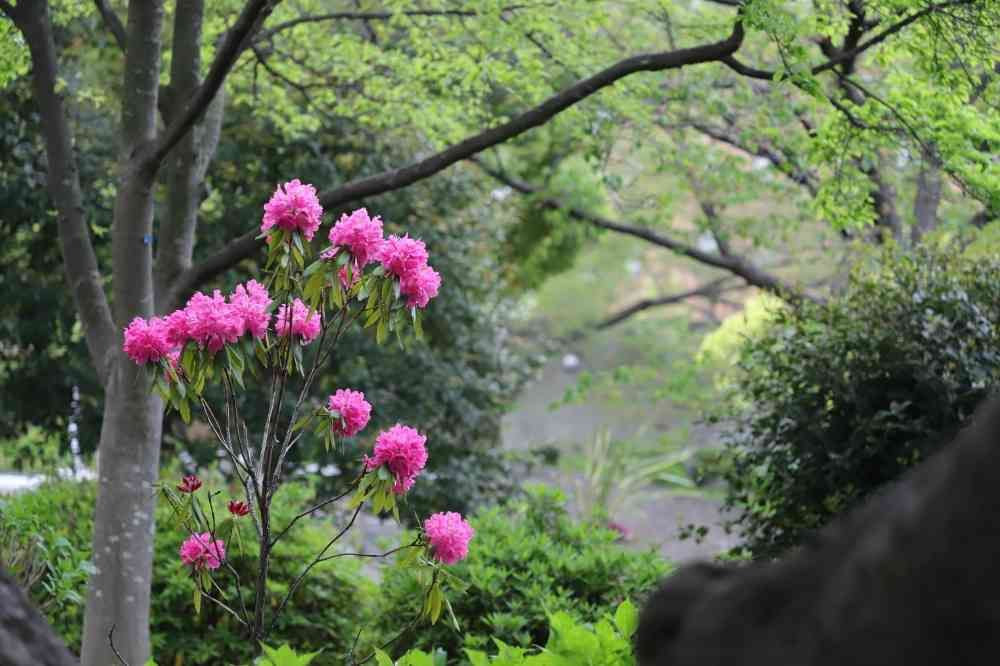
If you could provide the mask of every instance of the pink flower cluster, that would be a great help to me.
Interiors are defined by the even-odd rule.
[[[154,318],[148,322],[140,317],[135,317],[124,331],[124,338],[123,351],[138,364],[142,364],[152,361],[157,361],[171,352],[172,348],[166,337],[163,320]]]
[[[338,389],[328,400],[328,410],[338,412],[339,417],[333,419],[332,429],[335,434],[341,437],[352,437],[362,430],[369,422],[372,407],[366,400],[363,392],[346,389]]]
[[[272,302],[266,288],[253,279],[243,285],[238,285],[228,300],[216,289],[211,296],[198,292],[191,297],[185,307],[163,318],[154,317],[147,321],[136,317],[124,331],[123,351],[139,365],[168,358],[176,365],[179,350],[190,340],[214,354],[225,345],[237,342],[246,332],[258,339],[266,335],[271,317],[268,310]]]
[[[199,534],[193,534],[182,543],[179,553],[182,562],[197,571],[206,569],[214,570],[219,568],[226,555],[224,541],[217,539],[213,541],[211,533],[207,532]]]
[[[354,210],[351,214],[343,214],[340,219],[331,229],[329,233],[329,242],[336,248],[346,248],[351,254],[354,261],[355,268],[362,268],[375,259],[375,255],[383,243],[383,235],[382,220],[377,216],[371,218],[365,208]],[[323,256],[331,259],[336,253],[335,249],[332,253]]]
[[[301,340],[302,344],[308,344],[318,337],[321,331],[321,318],[318,312],[310,309],[300,299],[295,298],[290,309],[283,304],[279,307],[275,324],[275,330],[279,336],[298,335]]]
[[[368,472],[385,465],[395,478],[393,490],[396,494],[403,494],[412,487],[417,476],[424,467],[428,457],[425,446],[426,438],[413,428],[399,424],[379,434],[374,447],[374,456],[370,458],[366,456],[363,461]]]
[[[473,528],[456,512],[435,513],[426,519],[423,526],[434,557],[443,563],[449,565],[454,564],[466,558],[469,550],[469,544],[475,533]]]
[[[279,186],[264,207],[264,214],[260,231],[267,232],[274,227],[286,230],[299,230],[307,240],[311,240],[320,225],[323,209],[319,202],[314,186],[301,183],[297,178],[289,182]]]
[[[424,243],[417,239],[395,236],[383,240],[383,226],[380,217],[370,217],[366,209],[362,208],[342,216],[330,231],[329,240],[333,248],[323,253],[323,258],[330,260],[344,247],[353,257],[352,283],[357,280],[356,274],[366,265],[374,261],[380,262],[387,273],[400,280],[400,292],[408,298],[408,307],[425,308],[429,301],[437,295],[441,284],[440,275],[428,265],[428,254]],[[346,271],[343,267],[340,272],[341,281],[345,288],[349,286],[346,275]]]
[[[427,264],[428,255],[423,241],[407,237],[391,236],[380,245],[377,257],[387,272],[399,278],[401,293],[408,297],[408,307],[425,308],[429,301],[437,295],[441,284],[440,275]]]

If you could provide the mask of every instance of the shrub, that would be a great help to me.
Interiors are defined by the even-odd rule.
[[[631,639],[637,627],[639,613],[629,600],[620,603],[613,617],[603,617],[594,624],[578,622],[568,614],[563,612],[554,613],[550,618],[549,639],[544,648],[529,650],[508,645],[499,639],[494,639],[497,654],[490,656],[481,650],[466,650],[467,663],[473,666],[566,666],[570,664],[599,664],[603,666],[634,666],[635,662],[632,648]],[[434,655],[420,650],[413,650],[395,662],[395,666],[435,666]],[[378,666],[392,666],[391,660],[386,655],[379,655]]]
[[[202,604],[201,617],[196,617],[191,608],[195,582],[176,554],[185,535],[170,526],[172,509],[163,501],[157,506],[157,522],[162,528],[156,532],[151,619],[153,653],[159,664],[243,664],[252,661],[252,646],[229,615],[208,601]],[[344,557],[315,568],[279,618],[271,639],[275,643],[287,642],[306,652],[322,650],[311,664],[341,664],[356,630],[368,621],[366,601],[373,595],[374,585],[360,574],[358,563]],[[92,483],[55,482],[42,485],[37,491],[16,496],[0,507],[0,534],[17,535],[24,542],[34,533],[5,529],[16,525],[24,528],[30,515],[41,528],[36,533],[51,554],[61,539],[70,542],[74,561],[85,562],[89,556],[95,488]],[[269,583],[272,595],[279,598],[304,565],[329,539],[329,534],[313,521],[303,521],[282,540],[283,547],[272,557]],[[76,603],[50,604],[43,609],[50,623],[73,649],[79,649],[86,579],[82,575],[75,580]],[[275,501],[274,516],[283,525],[310,496],[312,491],[303,484],[287,484]],[[243,538],[243,554],[234,542],[229,559],[244,580],[250,580],[249,570],[256,562],[255,539]],[[33,600],[45,602],[48,593],[39,583],[31,591]],[[232,585],[230,576],[217,576],[220,585]],[[227,590],[226,598],[236,598],[232,590]],[[215,510],[226,511],[221,503]]]
[[[804,537],[946,443],[983,398],[996,386],[1000,371],[1000,266],[996,259],[975,261],[925,249],[909,255],[888,249],[875,266],[855,270],[843,295],[826,304],[774,309],[771,324],[744,345],[735,405],[746,405],[726,441],[735,457],[728,473],[728,505],[738,511],[735,521],[755,557],[771,557],[800,542]]]
[[[395,649],[411,647],[424,650],[443,649],[453,662],[461,656],[463,648],[486,649],[494,638],[516,648],[544,645],[549,637],[549,617],[561,612],[579,622],[596,622],[606,610],[651,588],[670,568],[656,553],[627,551],[614,543],[618,535],[595,524],[573,521],[566,513],[564,497],[557,490],[530,487],[526,498],[502,507],[479,511],[470,522],[476,530],[475,545],[466,561],[450,568],[449,584],[459,588],[449,599],[461,632],[456,630],[447,615],[435,625],[404,636]],[[399,628],[398,618],[415,616],[420,610],[421,584],[411,570],[390,566],[383,579],[377,617],[396,623],[380,625],[379,631],[386,640]]]

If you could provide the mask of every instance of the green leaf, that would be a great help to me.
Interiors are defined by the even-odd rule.
[[[376,662],[378,666],[394,666],[392,659],[383,651],[380,649],[376,648],[375,652],[375,656]]]
[[[191,413],[190,406],[187,399],[180,399],[176,402],[176,406],[184,423],[188,425],[191,421]]]
[[[638,625],[638,611],[630,600],[626,599],[617,607],[614,617],[615,625],[626,638],[630,638],[636,630]]]
[[[195,615],[198,616],[200,615],[201,605],[201,590],[197,583],[196,584],[194,589],[193,598],[193,603],[195,611]]]
[[[197,368],[197,350],[195,344],[186,344],[181,357],[181,366],[186,375],[189,379],[193,377]]]

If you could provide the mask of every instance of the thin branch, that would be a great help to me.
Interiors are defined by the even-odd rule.
[[[487,13],[472,10],[452,9],[443,9],[437,10],[427,9],[419,10],[385,11],[343,11],[301,16],[278,24],[260,34],[254,41],[259,42],[265,41],[279,33],[303,24],[340,20],[372,21],[377,20],[390,20],[398,16],[417,17],[478,17]],[[539,3],[532,5],[524,4],[507,6],[499,9],[499,13],[503,13],[525,9],[550,6],[554,3]]]
[[[930,5],[897,22],[869,39],[859,44],[855,48],[844,51],[809,70],[814,75],[832,69],[842,63],[853,59],[865,51],[879,44],[908,26],[926,16],[949,7],[973,4],[978,0],[951,0],[949,1]],[[721,59],[723,63],[742,76],[772,81],[778,75],[777,71],[762,70],[747,65],[736,59],[732,54]]]
[[[604,330],[621,323],[633,316],[648,309],[681,303],[691,298],[712,296],[721,293],[746,288],[747,284],[725,284],[733,278],[727,275],[690,290],[657,298],[643,299],[594,324],[593,328],[597,330]]]
[[[249,41],[280,0],[249,0],[234,25],[227,33],[204,80],[182,111],[179,112],[155,143],[140,158],[141,165],[148,169],[157,169],[167,154],[202,115],[212,101],[235,62]]]
[[[744,35],[742,24],[737,22],[729,36],[724,40],[691,48],[634,56],[623,60],[586,79],[581,80],[507,122],[474,135],[435,154],[406,166],[352,181],[322,194],[320,200],[324,208],[331,209],[372,196],[397,190],[437,174],[457,162],[466,159],[545,123],[558,114],[603,89],[630,75],[640,72],[659,72],[693,65],[720,61],[737,50],[742,43]],[[193,267],[180,276],[173,289],[179,294],[184,294],[254,254],[262,244],[254,231],[236,239],[200,264]]]
[[[600,228],[638,238],[704,264],[727,271],[743,279],[749,284],[767,290],[792,303],[804,300],[816,301],[816,298],[801,291],[755,265],[739,255],[722,256],[712,253],[708,253],[647,228],[627,225],[569,205],[553,197],[539,197],[535,202],[546,208],[562,210],[573,218]],[[489,167],[478,160],[471,160],[487,174],[522,194],[535,195],[539,194],[538,188]]]
[[[781,173],[793,182],[802,186],[814,197],[818,191],[812,174],[793,165],[787,157],[764,143],[758,143],[755,147],[751,147],[734,136],[722,130],[700,122],[695,121],[688,124],[691,128],[714,140],[731,146],[749,155],[765,158]]]
[[[113,636],[116,626],[117,625],[113,623],[110,628],[107,636],[109,643],[111,649],[115,656],[122,665],[126,666],[130,666],[129,664],[120,653],[115,645],[114,641]]]
[[[95,5],[102,18],[103,21],[112,34],[120,50],[124,53],[126,52],[126,34],[124,26],[119,18],[112,8],[108,5],[106,0],[94,0]]]

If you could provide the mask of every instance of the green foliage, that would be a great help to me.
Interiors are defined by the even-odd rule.
[[[61,445],[63,438],[58,434],[35,425],[31,425],[19,436],[4,440],[0,438],[0,469],[13,469],[25,471],[48,472],[54,472],[61,463],[67,462],[66,457],[61,454]]]
[[[468,559],[449,569],[445,585],[455,589],[448,597],[462,633],[442,622],[404,636],[399,646],[426,650],[442,648],[452,662],[459,658],[463,648],[482,650],[490,644],[492,638],[522,648],[543,644],[550,638],[548,616],[562,612],[580,622],[596,622],[606,609],[647,590],[670,569],[655,552],[635,553],[615,545],[617,534],[589,522],[578,522],[567,516],[564,497],[557,491],[540,487],[531,489],[527,498],[504,507],[480,511],[470,521],[476,531]],[[394,566],[385,572],[378,604],[379,632],[388,637],[394,636],[399,624],[388,624],[400,617],[411,617],[419,611],[421,595],[419,582],[409,570]]]
[[[488,657],[485,651],[466,649],[465,654],[468,666],[635,666],[631,640],[638,623],[638,611],[627,598],[617,608],[613,616],[604,616],[593,623],[580,622],[566,612],[555,612],[549,618],[549,638],[544,648],[527,649],[510,645],[494,637],[496,654]],[[378,666],[437,666],[444,663],[439,657],[440,653],[429,654],[420,650],[412,650],[394,663],[385,654],[379,657]]]
[[[48,482],[35,491],[0,499],[0,567],[9,572],[27,591],[33,603],[45,614],[56,630],[69,645],[78,645],[81,637],[83,608],[86,582],[94,567],[90,561],[91,515],[93,509],[94,493],[92,484],[69,482]]]
[[[737,430],[729,433],[727,444],[735,456],[729,473],[728,503],[739,510],[737,521],[747,545],[757,556],[770,557],[799,542],[808,534],[946,444],[975,407],[1000,382],[1000,261],[993,259],[970,260],[946,251],[926,250],[907,255],[889,249],[874,267],[856,269],[844,294],[825,305],[804,304],[800,309],[774,309],[770,326],[745,345],[735,386],[742,409]]]
[[[89,483],[54,482],[34,492],[13,497],[0,510],[0,531],[6,543],[25,544],[37,539],[44,547],[46,565],[57,572],[53,592],[40,583],[29,590],[59,635],[74,649],[79,647],[82,625],[82,605],[89,557],[95,487]],[[253,650],[237,623],[215,604],[205,600],[198,617],[190,610],[195,584],[188,568],[181,563],[177,553],[185,535],[176,524],[169,505],[162,501],[157,508],[151,619],[153,653],[161,664],[191,664],[249,663]],[[357,627],[364,626],[374,585],[361,575],[358,563],[341,558],[315,568],[304,585],[300,586],[274,627],[272,641],[287,641],[303,650],[320,651],[311,664],[340,664],[351,645]],[[329,540],[329,530],[305,520],[285,536],[272,554],[269,586],[271,595],[280,598],[303,567]],[[252,527],[246,521],[241,539],[231,538],[227,545],[230,562],[241,575],[245,595],[256,560],[255,540],[251,536]],[[276,499],[274,509],[276,524],[285,524],[312,494],[303,484],[288,484]],[[224,573],[215,577],[230,600],[235,599],[235,587],[231,575]],[[225,515],[225,496],[216,499],[216,515]],[[81,575],[71,576],[74,567],[85,572]]]
[[[320,652],[315,652],[304,654],[299,654],[287,645],[283,645],[278,648],[273,648],[265,644],[261,645],[264,655],[256,661],[256,666],[309,666]]]

